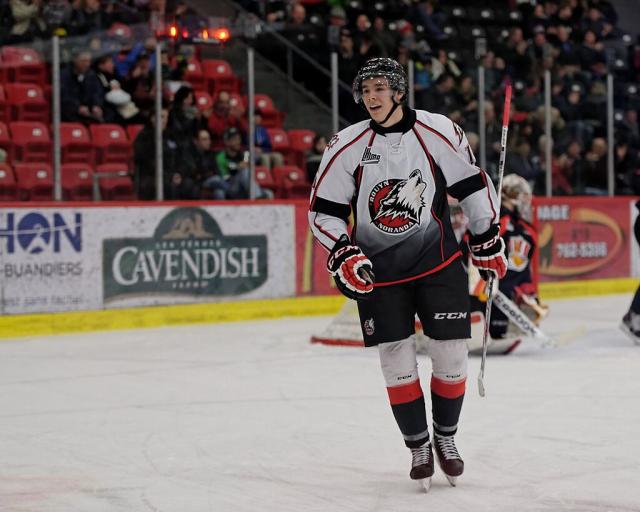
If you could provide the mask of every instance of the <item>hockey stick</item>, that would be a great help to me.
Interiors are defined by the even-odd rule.
[[[505,99],[502,122],[501,145],[499,161],[497,194],[500,199],[506,156],[506,149],[510,110],[512,87],[510,83],[507,83],[505,91]],[[485,390],[483,381],[485,369],[488,341],[490,319],[493,296],[493,290],[495,277],[491,275],[487,285],[488,297],[486,307],[481,364],[480,371],[478,377],[478,390],[481,397],[485,397]]]
[[[555,347],[559,344],[547,335],[528,317],[523,313],[521,309],[502,292],[498,290],[493,298],[496,307],[527,336],[532,338],[540,342],[542,346],[549,347]]]

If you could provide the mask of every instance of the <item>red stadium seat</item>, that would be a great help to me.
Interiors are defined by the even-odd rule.
[[[127,25],[123,23],[118,22],[114,22],[110,27],[107,32],[108,36],[114,38],[118,38],[128,40],[132,39],[132,32],[131,28]]]
[[[246,103],[241,94],[232,91],[229,95],[229,102],[231,110],[236,110],[238,117],[243,117],[246,112]]]
[[[35,84],[15,83],[7,83],[5,86],[5,92],[10,110],[10,116],[13,121],[36,121],[48,123],[50,115],[49,106],[44,96],[42,88]]]
[[[46,68],[42,58],[39,53],[31,48],[21,47],[4,46],[0,51],[0,55],[2,60],[2,64],[6,71],[6,77],[8,81],[13,82],[31,83],[43,86],[47,81],[46,72]]]
[[[281,153],[284,155],[288,155],[290,151],[290,143],[286,131],[281,128],[266,128],[271,142],[272,147],[272,151]]]
[[[272,169],[272,173],[277,187],[277,197],[284,198],[308,198],[311,189],[311,185],[307,181],[305,173],[298,166],[285,165],[283,166],[277,166]]]
[[[91,135],[96,165],[115,163],[128,163],[132,154],[132,146],[123,127],[113,124],[92,124],[89,128]]]
[[[213,108],[213,101],[211,96],[205,91],[197,90],[194,91],[195,99],[195,103],[199,110],[202,111]]]
[[[10,201],[18,199],[18,191],[15,176],[12,168],[8,164],[0,163],[0,200]]]
[[[276,127],[281,128],[285,115],[276,108],[271,97],[265,94],[256,94],[254,98],[255,107],[261,111],[262,118],[264,126],[268,128],[272,128]]]
[[[0,83],[0,122],[10,122],[11,112],[10,108],[8,104],[4,88],[1,81]]]
[[[15,174],[17,179],[18,191],[20,199],[24,200],[39,201],[49,201],[53,199],[53,175],[51,167],[48,163],[18,163],[14,165]]]
[[[11,158],[13,162],[49,162],[51,159],[51,141],[48,129],[45,124],[37,122],[23,122],[19,121],[10,123],[9,128],[13,145]]]
[[[255,166],[255,174],[257,183],[263,188],[266,188],[275,191],[277,187],[271,172],[269,168],[265,166]]]
[[[0,147],[6,151],[8,158],[12,158],[12,149],[13,143],[12,145],[10,134],[7,126],[4,122],[0,122]]]
[[[306,162],[305,153],[312,148],[315,132],[307,129],[292,129],[287,132],[288,133],[290,148],[290,156],[292,163],[302,168],[305,168],[305,160]]]
[[[183,80],[189,82],[194,90],[204,90],[207,88],[207,84],[203,74],[202,67],[199,61],[193,58],[188,60],[186,68],[184,73]]]
[[[63,163],[80,163],[91,164],[93,161],[93,147],[91,143],[91,139],[89,132],[85,126],[79,123],[61,123],[60,127],[61,153],[61,158]]]
[[[83,163],[69,163],[61,165],[61,180],[64,200],[89,201],[93,199],[93,171],[90,165]]]
[[[144,128],[144,124],[135,124],[131,125],[127,125],[126,129],[129,140],[133,146],[133,144],[140,131]]]
[[[128,165],[121,163],[102,164],[96,167],[96,173],[100,173],[111,174],[112,176],[99,177],[99,183],[100,195],[102,200],[116,200],[120,201],[136,199],[134,187]]]
[[[224,90],[231,92],[239,92],[239,79],[234,73],[229,63],[225,60],[213,59],[206,59],[202,61],[202,70],[207,90],[214,98],[218,92]]]

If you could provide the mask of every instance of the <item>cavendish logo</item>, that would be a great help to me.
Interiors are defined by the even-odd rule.
[[[381,156],[381,155],[373,153],[371,150],[371,147],[367,146],[364,151],[363,155],[362,156],[361,163],[362,165],[371,164],[378,164],[380,160]]]
[[[199,297],[244,294],[261,286],[267,281],[267,237],[263,235],[224,235],[214,218],[206,210],[199,208],[181,208],[173,210],[160,221],[151,237],[143,238],[105,239],[103,243],[103,265],[104,301],[135,295],[157,296],[168,295],[186,295]]]
[[[369,196],[369,213],[374,225],[382,231],[391,234],[400,234],[419,224],[422,210],[425,206],[423,194],[427,186],[423,180],[419,169],[415,169],[408,178],[403,180],[395,179],[385,180],[375,185]]]

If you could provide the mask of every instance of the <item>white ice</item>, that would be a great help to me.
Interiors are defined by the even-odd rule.
[[[329,319],[321,317],[64,336],[0,342],[0,512],[206,512],[509,511],[640,511],[640,346],[634,346],[618,329],[618,321],[630,303],[630,295],[555,301],[543,328],[554,336],[585,327],[586,333],[559,349],[542,349],[531,343],[507,357],[491,357],[487,362],[484,400],[477,395],[478,358],[471,359],[467,392],[457,442],[467,466],[455,489],[449,486],[437,468],[429,495],[408,478],[410,459],[390,412],[375,350],[310,345],[309,334],[321,331]],[[428,389],[429,361],[420,358],[424,389]]]

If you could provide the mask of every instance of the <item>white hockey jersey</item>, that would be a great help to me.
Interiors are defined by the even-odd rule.
[[[474,234],[481,234],[498,221],[499,204],[494,187],[484,171],[475,166],[475,159],[462,129],[445,116],[405,107],[402,122],[390,128],[384,128],[369,120],[352,125],[333,136],[326,149],[311,191],[309,218],[311,228],[318,241],[329,250],[340,236],[346,233],[349,215],[353,212],[354,223],[351,239],[372,260],[377,287],[413,280],[440,270],[461,255],[450,221],[447,193],[457,199],[469,221],[469,229]]]

